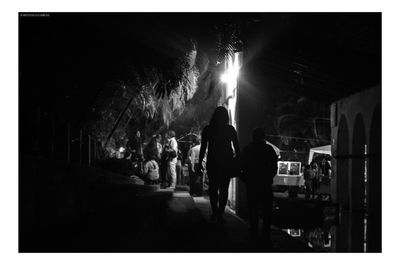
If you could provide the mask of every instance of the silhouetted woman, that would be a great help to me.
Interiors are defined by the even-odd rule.
[[[231,168],[233,163],[234,154],[239,157],[240,152],[237,134],[235,128],[229,124],[229,118],[227,110],[223,107],[217,107],[213,114],[209,124],[203,129],[201,141],[201,146],[199,158],[199,169],[202,170],[202,163],[207,147],[208,149],[206,167],[209,180],[209,193],[212,212],[211,220],[215,221],[217,218],[220,223],[224,220],[222,218],[228,197],[228,191],[230,180],[229,172],[232,172]],[[232,143],[235,150],[233,153]]]

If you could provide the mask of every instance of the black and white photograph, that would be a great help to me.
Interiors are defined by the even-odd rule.
[[[39,12],[20,11],[14,14],[18,24],[18,248],[18,253],[382,253],[382,12],[258,12],[255,7],[253,12],[115,12]]]

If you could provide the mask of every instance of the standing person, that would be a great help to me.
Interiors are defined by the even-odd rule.
[[[165,150],[167,154],[167,172],[169,188],[174,189],[176,188],[177,178],[176,166],[177,162],[178,148],[178,144],[175,138],[175,133],[173,130],[169,130],[167,134],[168,140],[167,144],[166,145]]]
[[[245,182],[247,190],[247,197],[249,210],[251,230],[253,235],[258,235],[259,208],[262,207],[263,227],[263,234],[270,240],[271,213],[272,211],[273,195],[272,188],[273,179],[277,171],[277,160],[278,158],[273,148],[265,142],[265,134],[263,128],[258,128],[253,131],[253,139],[251,143],[244,148],[242,153],[241,162],[243,172],[242,179]]]
[[[135,136],[128,141],[127,145],[129,149],[129,151],[133,153],[134,156],[138,156],[142,157],[143,155],[143,145],[140,131],[138,130],[137,129]]]
[[[330,195],[330,181],[331,171],[331,167],[328,162],[326,158],[323,158],[320,165],[319,183],[320,193],[321,199],[325,199],[323,200],[329,199]]]
[[[162,188],[166,188],[169,186],[168,171],[167,173],[168,163],[168,155],[167,151],[168,147],[167,142],[167,132],[164,136],[164,140],[163,142],[161,155],[160,168],[160,180],[161,186]],[[161,139],[160,142],[161,144]]]
[[[176,173],[177,183],[179,183],[181,185],[186,185],[185,181],[184,183],[183,175],[182,160],[183,158],[181,150],[178,147],[177,158],[176,169]]]
[[[312,193],[312,182],[311,175],[310,171],[311,171],[310,165],[306,165],[304,168],[303,175],[304,173],[305,187],[305,199],[309,200]]]
[[[149,156],[151,156],[156,162],[160,162],[161,156],[161,154],[159,154],[159,150],[158,149],[156,137],[154,137],[156,136],[152,137],[150,141],[144,149],[144,156],[146,157],[146,161]]]
[[[331,167],[328,162],[326,158],[323,158],[321,162],[321,175],[326,178],[330,178],[331,172]]]
[[[189,177],[190,194],[193,195],[201,195],[202,191],[201,192],[202,178],[202,174],[197,174],[196,170],[198,167],[200,151],[200,138],[196,137],[193,142],[194,144],[189,150],[188,155]]]
[[[239,144],[236,131],[234,127],[228,124],[229,120],[228,111],[223,107],[221,106],[216,108],[208,125],[203,130],[201,138],[201,145],[199,159],[198,170],[202,171],[203,168],[202,163],[207,147],[208,149],[206,167],[209,180],[209,193],[212,212],[211,220],[213,221],[218,220],[219,224],[223,222],[223,215],[228,197],[228,191],[230,180],[230,174],[234,159],[234,153],[238,158],[240,154]],[[232,148],[232,143],[235,150],[235,154]]]
[[[310,177],[311,179],[311,187],[312,199],[316,199],[317,195],[316,192],[318,188],[318,174],[319,170],[318,165],[315,161],[311,163]]]
[[[138,130],[137,129],[135,136],[129,140],[127,144],[128,150],[132,155],[131,157],[131,161],[137,165],[137,171],[136,173],[140,175],[142,173],[143,169],[143,144],[140,131]]]

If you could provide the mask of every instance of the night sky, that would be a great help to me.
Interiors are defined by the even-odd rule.
[[[116,14],[98,13],[50,13],[49,17],[19,17],[19,73],[20,83],[19,92],[20,120],[22,127],[31,117],[31,111],[38,105],[45,109],[77,124],[84,122],[92,105],[105,85],[111,80],[128,79],[131,71],[140,71],[146,67],[153,65],[165,67],[195,42],[199,51],[207,55],[210,60],[217,60],[216,47],[216,37],[219,31],[228,25],[236,26],[244,55],[243,75],[255,86],[268,90],[267,94],[272,95],[266,103],[271,110],[288,100],[288,96],[294,94],[296,98],[303,97],[326,104],[355,92],[380,83],[381,79],[381,15],[377,13],[164,13],[120,13]]]

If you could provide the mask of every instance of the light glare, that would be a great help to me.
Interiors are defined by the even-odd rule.
[[[228,67],[228,68],[225,73],[221,76],[221,81],[227,84],[233,86],[231,87],[236,87],[236,84],[239,73],[239,67],[237,62],[235,63],[229,62]]]

